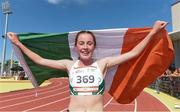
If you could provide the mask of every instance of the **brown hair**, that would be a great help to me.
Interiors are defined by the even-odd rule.
[[[91,31],[87,31],[81,30],[83,31],[79,31],[76,36],[75,39],[75,46],[77,46],[77,43],[79,35],[82,34],[86,33],[91,35],[93,37],[94,45],[95,47],[96,45],[96,39],[94,35]]]

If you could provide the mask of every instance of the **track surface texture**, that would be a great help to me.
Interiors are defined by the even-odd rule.
[[[54,79],[50,79],[51,84],[47,85],[48,86],[40,87],[35,89],[31,89],[16,91],[4,93],[0,93],[0,112],[9,111],[24,111],[22,112],[31,111],[47,111],[52,112],[54,111],[63,112],[67,109],[69,101],[69,89],[68,82],[67,78],[52,78]],[[164,105],[158,100],[152,96],[145,92],[142,92],[132,103],[128,104],[120,104],[115,101],[108,93],[105,93],[104,98],[104,111],[107,112],[122,112],[126,111],[131,112],[142,112],[140,111],[147,112],[153,112],[151,111],[158,112],[156,111],[165,112],[169,112],[168,108]]]

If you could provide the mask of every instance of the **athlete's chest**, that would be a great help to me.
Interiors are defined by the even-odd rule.
[[[69,76],[69,80],[72,85],[77,86],[95,86],[99,85],[102,81],[103,80],[103,76],[99,69],[96,67],[88,67],[84,68],[75,68],[70,72]]]

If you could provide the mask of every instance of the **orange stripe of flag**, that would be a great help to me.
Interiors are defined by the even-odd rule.
[[[160,31],[162,32],[157,33],[150,43],[149,43],[145,49],[138,57],[131,60],[120,65],[119,66],[114,77],[109,93],[120,103],[129,103],[133,101],[143,90],[146,87],[151,83],[159,76],[165,72],[165,71],[169,66],[172,62],[174,57],[174,53],[173,46],[170,39],[168,37],[168,33],[164,30]],[[135,28],[131,29],[128,29],[128,30],[125,35],[122,50],[122,54],[125,53],[129,51],[133,48],[142,40],[143,40],[146,35],[150,32],[151,28]]]

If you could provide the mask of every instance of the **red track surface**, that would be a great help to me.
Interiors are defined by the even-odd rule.
[[[67,109],[69,101],[69,92],[68,83],[67,79],[63,79],[57,78],[56,79],[52,79],[49,81],[53,82],[49,85],[44,87],[36,88],[38,89],[33,89],[18,91],[5,93],[1,93],[0,96],[0,112],[5,111],[52,111],[63,111]],[[135,101],[129,104],[119,104],[114,100],[112,98],[108,93],[105,93],[104,100],[104,109],[106,112],[110,112],[117,111],[115,112],[126,111],[138,111],[136,112],[145,111],[163,111],[169,112],[165,105],[164,105],[155,98],[148,94],[144,92],[142,92],[137,98]]]

